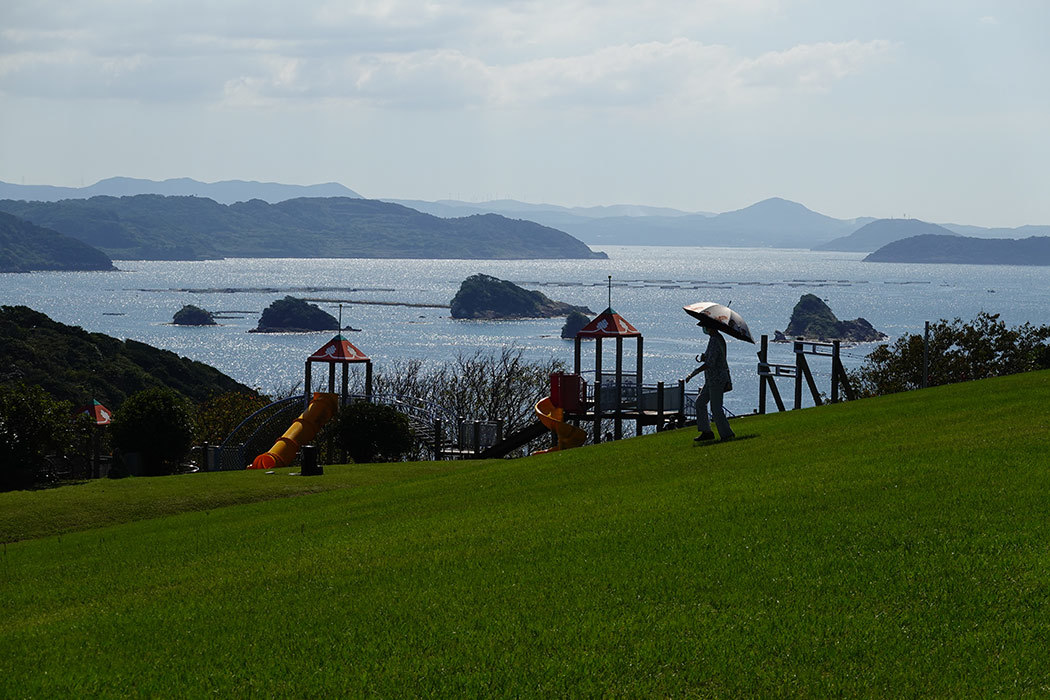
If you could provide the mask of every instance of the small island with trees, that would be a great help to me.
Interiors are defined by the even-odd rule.
[[[217,325],[213,313],[203,309],[194,305],[184,305],[180,310],[175,313],[172,321],[173,325],[198,326],[202,326]]]
[[[273,302],[262,312],[257,328],[248,331],[256,333],[307,332],[326,330],[339,330],[339,320],[316,305],[291,296],[286,296]]]
[[[591,310],[584,306],[577,306],[552,300],[540,292],[527,290],[511,282],[483,274],[475,274],[464,280],[451,302],[451,316],[457,319],[490,319],[549,318],[565,316],[573,312],[585,314],[594,314]]]
[[[820,342],[840,341],[853,342],[875,342],[886,339],[887,335],[877,330],[865,318],[859,318],[849,321],[840,321],[825,302],[814,294],[803,294],[794,308],[785,333],[776,332],[775,342],[787,342],[791,339],[799,337]]]

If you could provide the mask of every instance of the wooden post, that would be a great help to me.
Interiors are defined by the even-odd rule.
[[[639,335],[637,338],[636,350],[637,354],[636,363],[636,394],[635,401],[638,418],[636,421],[636,435],[642,435],[644,423],[642,419],[642,388],[643,366],[643,338]]]
[[[834,340],[832,347],[832,370],[831,393],[830,400],[832,404],[839,402],[839,383],[837,370],[840,365],[839,352],[840,354],[840,340]]]
[[[372,387],[373,369],[371,359],[366,362],[366,376],[365,389],[366,401],[372,401]]]
[[[657,419],[657,433],[663,428],[663,417],[665,405],[664,396],[664,383],[661,381],[657,383],[657,394],[656,409],[658,418]]]
[[[820,397],[816,384],[803,353],[799,353],[798,357],[800,361],[800,365],[804,373],[806,382],[810,390],[815,406],[819,406],[823,403]],[[800,397],[801,391],[799,388],[796,394]],[[796,387],[801,385],[797,382]]]
[[[802,368],[805,361],[802,352],[801,342],[795,340],[793,345],[795,356],[796,371],[794,393],[794,410],[802,409],[802,392],[803,372]]]
[[[623,367],[623,336],[616,336],[616,398],[614,428],[614,439],[618,440],[622,439],[622,410],[623,404],[622,389]]]
[[[335,385],[336,367],[334,362],[329,362],[329,372],[328,393],[335,393]]]
[[[929,385],[929,350],[930,328],[930,321],[925,321],[924,340],[923,361],[922,388],[927,388]]]
[[[308,407],[310,402],[312,390],[311,363],[308,359],[305,366],[305,376],[304,399],[304,412]]]
[[[576,336],[574,340],[574,374],[581,375],[581,346],[582,342],[580,337]]]
[[[342,371],[341,392],[340,405],[342,406],[346,405],[348,398],[348,381],[349,363],[343,361],[342,366]]]
[[[840,360],[836,358],[833,361],[833,383],[837,375],[847,399],[851,401],[856,400],[856,395],[849,381],[849,378]]]
[[[601,428],[601,388],[602,358],[602,340],[600,336],[596,338],[595,382],[594,391],[594,444],[598,444],[602,441]]]
[[[761,374],[762,365],[768,365],[768,335],[762,335],[760,341],[760,349],[757,353],[760,365],[758,408],[759,415],[765,414],[766,410],[766,396],[767,376]]]
[[[679,422],[684,425],[685,421],[685,382],[683,378],[678,381],[679,405],[679,410],[678,412]]]

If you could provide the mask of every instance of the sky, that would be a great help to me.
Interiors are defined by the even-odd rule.
[[[0,180],[18,184],[87,185],[105,177],[236,179],[305,184],[339,182],[367,197],[475,201],[504,198],[572,206],[639,204],[709,212],[730,211],[776,195],[837,218],[907,216],[937,222],[997,226],[1050,223],[1050,2],[1043,0],[508,0],[503,2],[374,0],[4,0],[0,5]]]

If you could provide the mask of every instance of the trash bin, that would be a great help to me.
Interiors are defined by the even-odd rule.
[[[301,475],[306,476],[323,475],[323,466],[319,465],[318,460],[318,448],[314,445],[304,445],[302,449]]]

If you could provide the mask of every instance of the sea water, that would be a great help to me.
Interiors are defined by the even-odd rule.
[[[63,323],[118,337],[138,340],[214,366],[247,385],[269,392],[287,391],[302,381],[306,357],[329,339],[333,333],[251,334],[264,307],[287,294],[318,300],[320,306],[338,316],[338,301],[376,301],[448,305],[464,278],[480,272],[538,290],[555,300],[587,306],[596,313],[608,306],[611,275],[611,306],[644,335],[644,382],[676,382],[692,370],[707,341],[681,307],[701,300],[728,303],[746,319],[755,338],[784,329],[801,294],[813,293],[825,300],[840,319],[863,317],[892,338],[922,333],[925,321],[959,318],[971,321],[981,310],[999,314],[1007,324],[1050,324],[1050,267],[864,263],[863,254],[774,249],[607,246],[608,260],[546,260],[236,259],[196,262],[116,261],[119,271],[104,273],[37,273],[0,275],[0,303],[28,305]],[[373,359],[379,372],[403,358],[442,362],[460,354],[517,346],[531,359],[557,358],[572,366],[573,343],[558,337],[564,318],[505,321],[455,321],[446,307],[344,304],[343,323],[360,330],[346,336]],[[752,412],[758,405],[757,346],[730,339],[728,351],[735,389],[725,400],[736,414]],[[171,326],[172,315],[188,303],[228,316],[216,327]],[[830,392],[830,359],[810,358],[820,391]],[[858,367],[875,344],[863,344],[843,349],[846,367]],[[770,362],[794,364],[790,345],[771,344]],[[634,371],[634,341],[627,339],[625,367]],[[593,368],[593,343],[585,343],[584,369]],[[612,343],[608,342],[603,367],[613,368]],[[791,380],[785,379],[781,393],[792,396]]]

